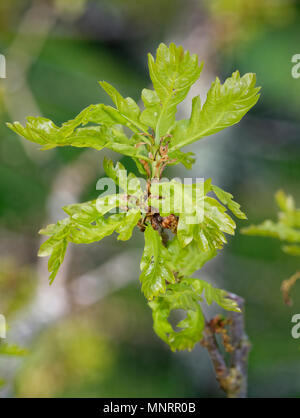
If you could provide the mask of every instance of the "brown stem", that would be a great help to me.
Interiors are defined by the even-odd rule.
[[[300,271],[298,271],[292,276],[288,279],[284,280],[281,285],[281,290],[283,297],[285,305],[286,303],[288,306],[292,306],[293,302],[290,296],[290,293],[293,286],[295,285],[296,281],[300,279]]]
[[[229,356],[229,364],[227,365],[216,339],[214,331],[208,322],[206,325],[204,335],[201,343],[208,351],[212,361],[216,375],[216,379],[229,398],[243,398],[247,397],[247,372],[248,356],[251,346],[245,332],[244,317],[243,308],[244,310],[244,302],[243,298],[229,292],[228,297],[233,300],[236,301],[242,312],[240,313],[234,312],[230,313],[230,334],[232,350]]]

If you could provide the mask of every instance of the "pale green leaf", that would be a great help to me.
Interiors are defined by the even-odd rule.
[[[116,228],[116,232],[119,233],[118,238],[116,239],[120,240],[125,241],[130,239],[134,228],[137,224],[141,217],[141,214],[139,209],[130,209],[126,214],[122,223]]]
[[[103,163],[104,170],[108,177],[112,178],[116,185],[122,189],[127,194],[141,196],[142,192],[140,180],[132,173],[128,173],[124,166],[118,161],[114,167],[112,160],[105,157]]]
[[[99,82],[101,86],[111,98],[116,106],[116,109],[109,106],[107,110],[111,118],[113,118],[117,123],[125,125],[129,128],[134,132],[147,132],[147,126],[140,121],[141,112],[138,106],[134,100],[130,97],[124,98],[122,96],[113,86],[103,80],[102,82]]]
[[[142,272],[140,276],[140,280],[142,284],[142,290],[146,298],[150,300],[162,293],[164,293],[166,289],[166,282],[173,283],[175,280],[173,273],[170,268],[169,264],[170,256],[166,248],[163,246],[161,238],[158,233],[151,226],[147,226],[144,234],[145,238],[145,246],[140,266]]]
[[[35,118],[29,117],[24,128],[18,121],[12,124],[8,123],[7,126],[19,135],[31,141],[42,145],[44,150],[62,146],[89,147],[100,150],[105,147],[122,154],[134,157],[140,157],[146,160],[150,160],[147,156],[143,154],[141,150],[135,147],[129,140],[120,128],[104,125],[73,129],[69,126],[64,125],[60,128],[55,125],[51,120],[39,117]]]
[[[216,199],[207,196],[205,197],[204,208],[205,218],[209,219],[215,223],[222,232],[232,235],[234,235],[236,226],[235,222],[231,218],[226,212],[226,208],[219,203]]]
[[[193,100],[192,111],[190,120],[184,120],[179,122],[171,133],[174,137],[172,141],[171,151],[192,143],[202,138],[216,133],[223,129],[238,123],[242,118],[256,103],[259,97],[259,88],[255,87],[256,79],[255,74],[249,73],[241,77],[238,71],[234,72],[222,85],[218,77],[208,92],[206,100],[202,108],[200,98],[196,96]]]
[[[279,239],[285,241],[293,243],[300,242],[300,231],[294,229],[281,223],[275,223],[269,220],[265,220],[262,224],[258,225],[252,225],[248,227],[242,229],[242,232],[247,235],[265,236]]]
[[[160,99],[155,91],[147,89],[143,89],[142,92],[142,98],[145,108],[140,117],[141,122],[150,127],[154,130],[156,129],[157,121],[161,111],[161,108]]]
[[[275,196],[276,201],[278,206],[281,210],[278,215],[278,221],[274,222],[269,219],[258,225],[251,225],[248,227],[242,229],[242,233],[248,235],[272,237],[292,244],[292,245],[286,245],[282,246],[282,250],[289,255],[300,256],[300,245],[293,245],[295,243],[300,243],[300,209],[295,208],[295,201],[291,195],[286,195],[283,190],[278,190]]]
[[[194,235],[194,231],[195,225],[193,224],[188,223],[188,218],[189,217],[184,214],[179,215],[179,220],[177,230],[177,234],[178,240],[181,246],[184,247],[191,243],[193,241]]]
[[[48,263],[48,269],[50,273],[50,283],[52,283],[64,259],[65,253],[69,242],[77,244],[86,244],[99,241],[116,231],[119,235],[118,239],[123,240],[128,240],[131,236],[134,228],[141,217],[140,210],[136,207],[125,213],[118,213],[105,218],[102,216],[123,202],[122,195],[109,195],[94,201],[87,202],[80,204],[73,204],[63,208],[70,217],[59,221],[55,224],[50,225],[39,232],[44,235],[50,235],[50,238],[41,245],[38,256],[50,256]]]
[[[222,204],[226,205],[237,218],[242,219],[247,219],[247,217],[240,209],[240,205],[236,202],[233,199],[233,195],[227,192],[216,186],[212,185],[212,189],[216,195],[219,200],[220,200]]]
[[[39,257],[50,256],[52,252],[54,247],[59,244],[67,238],[69,234],[71,226],[70,219],[67,218],[60,221],[58,221],[56,225],[52,224],[45,228],[40,230],[39,233],[43,235],[50,235],[51,237],[41,245],[38,253]]]
[[[182,163],[187,169],[191,169],[196,160],[195,159],[195,154],[192,152],[184,153],[179,150],[175,150],[175,151],[169,153],[170,162],[169,165],[174,165],[180,163]]]
[[[175,180],[170,180],[172,181],[152,182],[151,187],[151,194],[148,200],[148,204],[158,210],[158,211],[163,217],[172,214],[179,215],[183,213],[187,216],[189,215],[192,223],[196,220],[201,221],[204,215],[204,195],[209,185],[209,181],[190,184],[186,184]]]
[[[290,255],[296,256],[300,256],[300,245],[286,245],[282,247],[282,250],[286,253]]]
[[[68,243],[67,238],[60,240],[57,244],[53,246],[51,254],[48,261],[48,270],[51,274],[50,273],[49,280],[50,284],[53,282],[64,259]]]
[[[197,343],[202,339],[205,321],[201,308],[198,302],[198,298],[196,292],[188,285],[178,283],[173,285],[169,285],[166,293],[162,296],[149,303],[152,310],[155,331],[158,336],[169,345],[172,351],[181,350],[192,350],[196,343]],[[177,325],[178,330],[174,330],[168,319],[172,310],[184,310],[186,314],[186,318],[180,321]]]
[[[200,75],[202,67],[198,65],[198,58],[196,54],[190,55],[189,51],[184,51],[181,45],[178,47],[172,42],[168,48],[165,44],[160,44],[156,54],[156,61],[150,53],[148,56],[148,62],[151,79],[155,90],[160,101],[160,110],[156,104],[152,115],[159,111],[159,115],[151,119],[151,124],[155,125],[156,143],[158,143],[160,138],[169,133],[175,122],[175,117],[177,109],[177,105],[185,99],[192,85],[196,82]],[[154,94],[151,99],[148,93],[148,103],[151,102],[151,107],[156,99]]]
[[[235,227],[236,227],[235,223],[226,212],[226,208],[220,204],[217,200],[205,195],[203,208],[198,204],[199,211],[194,214],[199,215],[192,219],[190,215],[184,213],[179,214],[179,220],[177,230],[178,241],[183,248],[194,240],[195,240],[198,246],[199,250],[205,252],[220,249],[222,249],[223,245],[227,242],[224,233],[234,235]],[[210,184],[205,188],[209,190]]]
[[[203,265],[217,255],[217,251],[215,249],[205,252],[201,251],[195,241],[193,241],[189,244],[183,248],[182,248],[177,237],[176,237],[171,241],[169,241],[168,246],[168,250],[171,256],[171,262],[173,271],[179,272],[179,275],[188,276],[192,274],[197,270],[201,269]]]
[[[286,195],[284,191],[282,190],[278,190],[275,195],[275,198],[278,206],[282,211],[286,212],[290,212],[295,210],[295,202],[292,196],[290,195]]]
[[[205,299],[208,305],[210,305],[214,302],[224,309],[230,311],[241,312],[241,311],[236,302],[228,296],[228,294],[225,290],[216,288],[209,283],[203,280],[195,278],[185,278],[182,282],[182,284],[186,284],[191,285],[194,290],[197,294],[200,300],[204,292]]]

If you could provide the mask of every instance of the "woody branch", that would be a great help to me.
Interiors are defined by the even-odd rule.
[[[204,337],[201,343],[208,351],[212,361],[217,380],[220,386],[225,392],[229,398],[243,398],[247,397],[247,375],[248,357],[251,346],[245,331],[244,316],[244,299],[232,293],[228,293],[228,297],[236,302],[241,310],[241,313],[231,312],[227,323],[229,324],[229,333],[227,342],[224,345],[229,353],[229,361],[226,362],[216,338],[216,330],[212,321],[206,323]]]

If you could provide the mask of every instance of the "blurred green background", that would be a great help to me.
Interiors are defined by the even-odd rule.
[[[7,381],[0,392],[3,397],[220,397],[224,394],[218,389],[207,352],[199,346],[190,353],[173,353],[153,333],[151,313],[140,291],[138,266],[144,238],[138,231],[126,245],[108,237],[97,245],[70,247],[62,271],[50,289],[47,281],[46,260],[37,258],[39,228],[62,217],[61,205],[97,197],[96,182],[103,174],[101,163],[104,152],[65,148],[41,152],[37,146],[19,138],[6,128],[5,121],[18,120],[23,122],[26,116],[44,115],[59,123],[72,118],[89,103],[110,102],[97,84],[98,80],[106,80],[117,87],[123,95],[139,100],[140,90],[150,84],[147,68],[147,52],[154,52],[160,42],[181,44],[205,61],[203,73],[193,92],[204,96],[212,80],[218,75],[223,80],[238,68],[241,73],[255,72],[262,91],[261,100],[239,125],[188,147],[197,154],[197,162],[192,171],[192,176],[212,178],[214,183],[234,194],[250,220],[238,222],[238,227],[275,217],[274,192],[280,188],[293,195],[300,207],[300,79],[291,78],[292,56],[300,52],[300,5],[295,1],[271,0],[64,0],[48,1],[0,0],[0,53],[5,55],[7,63],[7,79],[0,79],[0,313],[6,315],[9,328],[7,340],[28,348],[29,354],[22,359],[0,356],[0,375]],[[300,260],[283,254],[279,243],[270,239],[244,236],[237,231],[222,254],[208,264],[199,276],[246,298],[246,325],[252,344],[249,366],[249,397],[300,397],[300,341],[291,338],[291,316],[300,312],[300,285],[293,289],[294,306],[284,306],[280,292],[280,283],[299,269]],[[166,176],[191,176],[190,171],[170,169]],[[190,94],[180,111],[183,116],[190,111]],[[125,157],[122,161],[129,170],[134,168]],[[120,155],[105,153],[116,160]]]

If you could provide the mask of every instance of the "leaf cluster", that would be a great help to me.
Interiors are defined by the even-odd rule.
[[[252,225],[242,229],[242,233],[247,235],[271,237],[279,240],[285,243],[282,247],[282,250],[289,255],[300,256],[300,209],[296,208],[294,198],[290,195],[286,195],[283,190],[279,190],[275,195],[275,200],[279,209],[277,222],[270,220],[266,220],[262,223],[257,225]]]
[[[143,89],[141,95],[143,109],[131,98],[125,98],[112,86],[106,82],[100,82],[101,86],[111,98],[115,107],[99,104],[92,105],[83,110],[78,116],[58,127],[50,119],[29,117],[25,126],[17,122],[8,125],[13,131],[31,141],[39,144],[45,149],[61,146],[89,147],[99,150],[105,147],[134,159],[140,173],[146,177],[148,187],[144,190],[139,179],[131,173],[125,180],[121,174],[125,169],[120,162],[115,165],[105,158],[104,167],[106,173],[122,191],[87,202],[63,207],[68,217],[39,231],[49,237],[40,247],[39,256],[49,256],[50,283],[54,279],[64,258],[68,244],[92,243],[116,232],[121,241],[129,240],[136,226],[144,233],[145,245],[141,261],[141,288],[152,310],[155,332],[174,350],[190,349],[201,339],[204,326],[204,319],[199,302],[205,300],[208,304],[215,302],[224,309],[238,311],[236,303],[229,299],[226,292],[215,288],[205,281],[190,276],[216,255],[226,242],[226,234],[233,235],[236,226],[228,211],[241,219],[247,218],[230,194],[211,184],[210,178],[203,183],[187,185],[177,181],[166,182],[160,179],[166,166],[181,163],[189,169],[195,161],[192,152],[184,153],[181,148],[236,124],[254,106],[259,97],[255,75],[250,73],[241,77],[237,70],[222,84],[218,78],[212,83],[203,106],[199,96],[193,99],[190,118],[181,120],[176,119],[177,107],[186,97],[191,87],[199,78],[203,65],[198,63],[198,57],[173,44],[160,44],[155,58],[149,53],[148,62],[153,89]],[[170,312],[178,309],[186,311],[186,318],[179,322],[175,331],[169,320]]]

